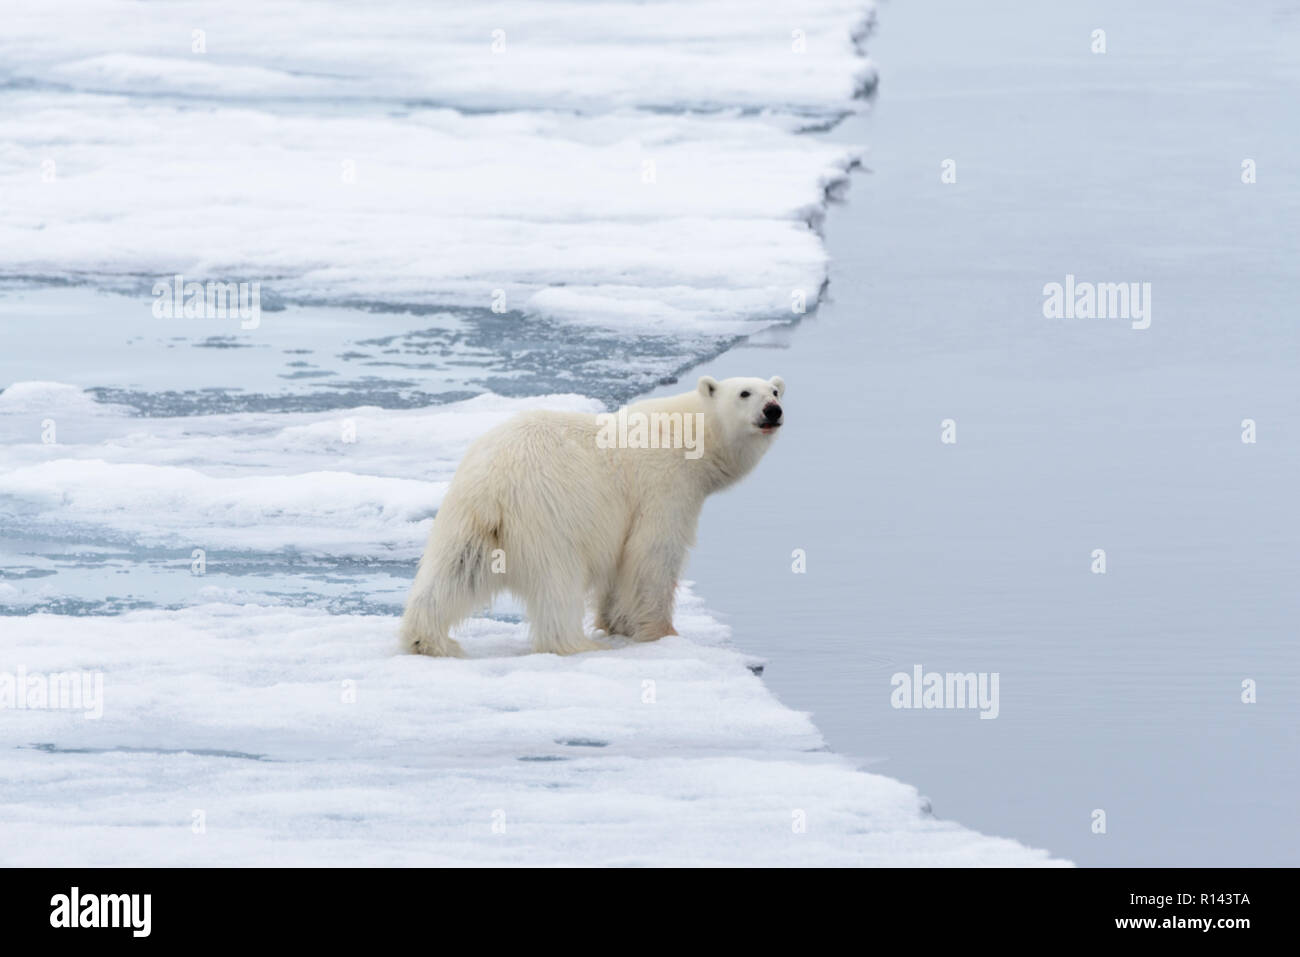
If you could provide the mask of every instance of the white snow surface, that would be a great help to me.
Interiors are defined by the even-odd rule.
[[[90,669],[104,672],[102,719],[65,711],[10,711],[0,725],[6,772],[0,779],[0,827],[6,836],[0,858],[6,865],[492,865],[1032,865],[1049,863],[1047,855],[925,815],[915,789],[885,777],[860,772],[827,751],[807,716],[782,707],[725,641],[726,632],[685,592],[678,622],[684,637],[568,658],[527,654],[524,626],[477,619],[461,630],[471,660],[432,659],[396,654],[394,619],[255,606],[211,605],[92,619],[39,615],[6,623],[6,647],[36,673]]]
[[[867,0],[657,0],[651,2],[498,0],[472,3],[400,0],[227,0],[223,3],[126,0],[66,0],[56,5],[21,5],[7,11],[0,57],[16,79],[83,90],[231,98],[320,100],[361,99],[419,100],[479,110],[531,109],[539,106],[596,112],[622,106],[661,108],[773,107],[814,114],[844,110],[873,70],[855,48],[873,7]],[[195,52],[195,31],[202,31],[204,52]],[[805,52],[795,53],[798,32]]]
[[[825,253],[811,225],[862,151],[798,135],[797,127],[846,113],[871,69],[854,44],[871,8],[862,0],[813,3],[664,3],[322,4],[293,0],[203,4],[78,0],[8,12],[0,45],[0,85],[7,145],[0,153],[0,260],[5,274],[147,292],[166,277],[250,282],[291,301],[490,307],[494,300],[522,313],[633,331],[745,332],[756,322],[788,321],[795,292],[814,303],[827,271]],[[203,30],[205,52],[193,52],[193,30]],[[493,53],[494,30],[505,30],[504,48]]]
[[[404,556],[418,557],[433,516],[462,454],[474,438],[521,410],[536,408],[597,412],[600,403],[573,395],[507,399],[488,394],[457,403],[416,410],[361,409],[311,414],[248,414],[140,419],[87,401],[83,393],[63,383],[17,383],[0,396],[0,515],[7,509],[29,534],[69,530],[85,539],[107,537],[143,546],[299,549],[319,555],[383,555],[399,548]],[[43,415],[56,423],[56,443],[43,444],[36,419]]]

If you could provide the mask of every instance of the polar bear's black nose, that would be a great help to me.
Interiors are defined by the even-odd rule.
[[[766,405],[763,410],[764,417],[769,422],[774,423],[780,420],[782,416],[782,410],[778,403],[773,402]]]

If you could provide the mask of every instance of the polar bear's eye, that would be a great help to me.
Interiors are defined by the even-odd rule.
[[[744,399],[750,397],[751,393],[748,391],[742,391],[740,394],[740,398]]]

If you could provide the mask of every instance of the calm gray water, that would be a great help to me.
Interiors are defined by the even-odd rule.
[[[1300,210],[1300,7],[1275,1],[1230,8],[1217,3],[969,4],[956,0],[899,0],[883,5],[871,50],[883,76],[876,108],[830,135],[871,145],[866,172],[826,225],[834,266],[828,303],[794,330],[736,349],[705,367],[711,375],[784,375],[789,427],[749,481],[707,505],[690,575],[711,606],[727,616],[743,649],[769,657],[766,680],[786,703],[811,712],[833,748],[922,788],[939,816],[1046,848],[1085,865],[1294,865],[1300,858],[1300,825],[1296,824],[1300,662],[1297,645],[1300,442],[1296,316]],[[894,710],[889,678],[920,664],[928,671],[999,673],[1000,716],[984,721],[972,710]],[[1070,274],[1079,281],[1151,283],[1151,327],[1138,331],[1125,319],[1045,319],[1042,288]],[[956,420],[956,444],[940,443],[941,420]],[[1107,53],[1090,52],[1092,30],[1106,30]],[[806,550],[807,573],[791,573],[792,550]],[[1242,160],[1255,160],[1258,181],[1242,183]],[[1245,418],[1256,420],[1257,442],[1241,442]],[[941,163],[956,161],[956,183],[941,182]],[[1257,703],[1241,701],[1244,680],[1256,682]],[[1091,572],[1097,548],[1106,550],[1106,574]],[[1094,810],[1106,812],[1106,833],[1093,833]]]

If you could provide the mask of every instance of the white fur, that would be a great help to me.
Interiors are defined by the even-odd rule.
[[[646,642],[675,632],[672,623],[675,586],[705,497],[745,477],[769,447],[776,430],[762,431],[764,406],[785,397],[782,379],[734,378],[720,382],[705,376],[691,393],[632,404],[627,412],[702,414],[699,457],[687,458],[682,448],[600,448],[596,415],[540,411],[524,413],[485,434],[469,448],[439,508],[403,617],[400,635],[407,651],[444,657],[464,654],[449,630],[505,588],[526,601],[534,650],[564,654],[600,649],[583,631],[584,599],[594,601],[597,629]]]

